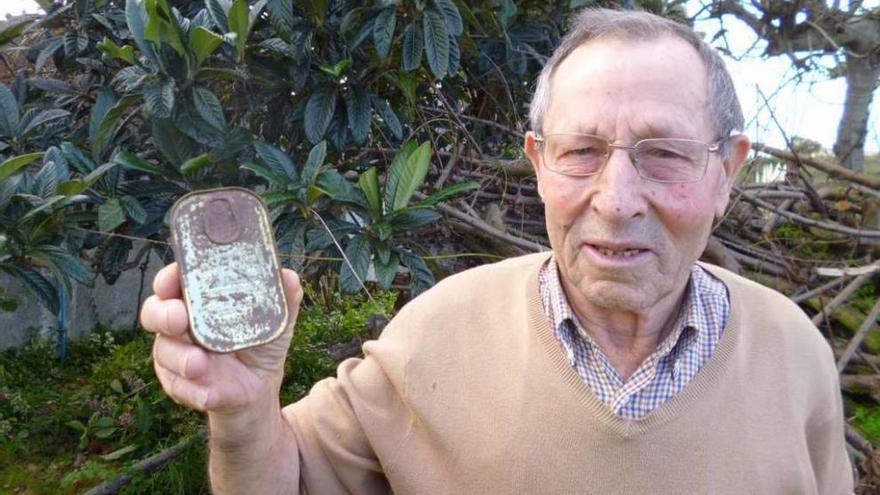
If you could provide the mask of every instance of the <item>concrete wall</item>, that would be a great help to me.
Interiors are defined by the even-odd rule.
[[[76,340],[88,335],[99,322],[114,329],[130,329],[137,315],[137,297],[140,285],[140,270],[136,268],[123,273],[112,286],[106,284],[101,276],[97,277],[93,288],[73,282],[73,289],[69,296],[67,325],[69,340]],[[0,311],[0,349],[23,346],[29,340],[38,335],[47,338],[56,338],[58,325],[57,317],[44,308],[25,287],[6,273],[0,272],[0,285],[5,288],[5,296],[17,298],[19,304],[17,310],[13,312]],[[145,273],[142,300],[152,293],[152,281],[156,273],[163,265],[162,261],[151,251],[148,268]],[[137,252],[139,246],[136,245],[131,253]]]

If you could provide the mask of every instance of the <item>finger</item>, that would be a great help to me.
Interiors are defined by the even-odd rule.
[[[210,397],[210,389],[206,387],[188,380],[167,369],[158,363],[154,363],[154,369],[159,380],[168,396],[177,403],[204,412],[207,408]]]
[[[175,262],[162,268],[156,275],[153,281],[153,292],[161,299],[166,299],[181,298],[181,289],[179,275],[179,265]]]
[[[288,269],[282,269],[282,278],[288,305],[291,311],[291,321],[295,320],[301,302],[303,297],[303,292],[300,280],[298,275],[295,271]]]
[[[153,358],[155,362],[170,371],[187,379],[196,381],[202,378],[207,374],[209,361],[209,357],[203,349],[194,345],[159,334],[154,342],[153,349]]]
[[[142,326],[149,331],[187,340],[190,340],[187,331],[189,325],[187,309],[184,302],[179,299],[162,300],[157,295],[151,295],[143,303],[140,316]]]

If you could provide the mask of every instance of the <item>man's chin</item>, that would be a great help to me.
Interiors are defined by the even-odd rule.
[[[629,311],[642,311],[651,307],[656,301],[651,296],[653,292],[650,287],[642,286],[630,283],[615,281],[602,280],[598,281],[587,282],[580,287],[582,297],[592,305],[610,310]]]

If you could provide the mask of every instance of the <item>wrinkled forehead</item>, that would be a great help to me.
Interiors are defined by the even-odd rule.
[[[631,40],[612,38],[593,40],[577,48],[559,64],[551,79],[550,103],[544,124],[544,132],[608,132],[646,137],[683,137],[709,139],[712,134],[708,109],[708,82],[705,64],[694,47],[682,40],[669,36],[651,40]]]

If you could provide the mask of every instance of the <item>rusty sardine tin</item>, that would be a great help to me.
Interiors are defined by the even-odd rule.
[[[173,207],[170,218],[174,254],[180,268],[180,278],[189,315],[190,333],[195,342],[214,352],[229,352],[267,343],[280,335],[287,326],[289,315],[281,278],[280,265],[269,216],[263,201],[248,189],[230,187],[189,193],[178,200]]]

